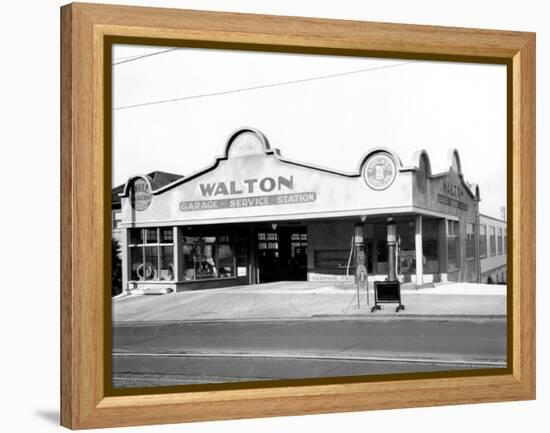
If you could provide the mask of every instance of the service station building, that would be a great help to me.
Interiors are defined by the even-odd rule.
[[[277,149],[272,149],[263,133],[251,128],[243,128],[230,135],[223,154],[209,167],[159,187],[148,175],[132,176],[120,193],[120,220],[119,225],[122,255],[123,290],[165,290],[179,291],[288,280],[299,281],[343,280],[354,278],[354,265],[349,259],[356,227],[360,224],[363,232],[369,281],[386,279],[388,274],[387,224],[390,219],[397,227],[397,275],[402,282],[424,283],[452,281],[481,282],[479,189],[464,180],[458,150],[449,155],[449,170],[433,174],[428,153],[420,150],[413,165],[403,165],[398,155],[386,148],[371,149],[358,163],[356,173],[343,173],[285,159]]]

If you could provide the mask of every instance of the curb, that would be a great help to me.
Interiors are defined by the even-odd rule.
[[[497,320],[506,320],[507,315],[424,315],[404,314],[399,313],[391,315],[350,315],[346,316],[338,315],[317,315],[297,317],[279,318],[281,317],[265,318],[230,318],[208,319],[168,320],[139,320],[117,321],[113,320],[113,326],[117,327],[130,326],[157,326],[176,324],[199,324],[235,322],[286,322],[309,321],[377,321],[375,320],[384,321],[394,320],[398,318],[409,320],[444,321],[474,321]]]
[[[477,366],[493,368],[506,368],[506,361],[498,359],[467,359],[463,358],[457,359],[413,356],[391,356],[369,355],[336,355],[325,353],[279,353],[275,352],[259,353],[235,352],[123,352],[113,352],[112,357],[153,357],[176,358],[196,358],[200,357],[209,358],[233,358],[268,359],[293,359],[347,361],[378,362],[408,363],[425,364],[452,365],[460,365]]]

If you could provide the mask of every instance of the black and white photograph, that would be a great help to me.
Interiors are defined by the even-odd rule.
[[[112,50],[112,388],[135,388],[353,377],[501,369],[507,368],[507,65],[344,56],[115,44]]]

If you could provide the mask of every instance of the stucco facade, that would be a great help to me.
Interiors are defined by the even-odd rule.
[[[121,233],[124,287],[128,290],[187,290],[281,280],[333,280],[353,278],[353,263],[349,260],[355,224],[361,224],[366,247],[366,262],[369,279],[386,279],[388,270],[386,225],[389,218],[396,222],[398,238],[398,275],[401,280],[422,283],[442,281],[479,281],[481,277],[479,254],[479,189],[464,180],[459,153],[455,150],[449,156],[449,169],[441,173],[432,173],[428,153],[419,151],[413,162],[406,166],[391,149],[373,148],[359,160],[355,173],[344,173],[285,159],[277,149],[272,149],[264,135],[253,128],[243,128],[231,135],[226,144],[224,153],[208,167],[156,189],[147,175],[130,177],[120,194],[121,218],[118,227]],[[418,256],[423,266],[416,266]]]

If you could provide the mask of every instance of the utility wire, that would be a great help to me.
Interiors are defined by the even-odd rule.
[[[173,51],[180,49],[181,48],[171,48],[169,49],[163,50],[141,55],[133,56],[131,56],[123,60],[116,62],[113,63],[113,67],[120,64],[127,63],[145,58]]]
[[[136,54],[132,55],[122,56],[114,58],[112,62],[113,64],[123,60],[131,59],[142,56],[143,54]],[[149,53],[144,53],[144,54],[148,54]]]
[[[129,109],[153,105],[177,102],[181,101],[208,97],[225,95],[274,87],[290,85],[300,84],[312,81],[327,79],[345,76],[367,72],[384,69],[407,65],[415,62],[403,62],[399,63],[377,67],[332,74],[327,75],[296,80],[273,83],[243,88],[201,94],[175,98],[153,101],[117,107],[114,108],[113,111]]]

